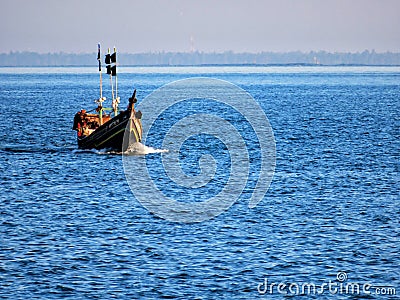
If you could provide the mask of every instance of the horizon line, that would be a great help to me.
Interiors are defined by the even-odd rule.
[[[118,52],[121,54],[127,55],[150,54],[169,54],[173,53],[186,54],[223,54],[227,53],[236,54],[255,54],[272,53],[276,54],[301,53],[305,54],[316,53],[341,54],[360,54],[366,52],[372,54],[372,53],[379,54],[400,54],[400,50],[396,51],[387,50],[385,51],[377,51],[374,49],[367,49],[360,51],[341,51],[319,50],[311,50],[307,51],[299,50],[279,51],[263,50],[258,52],[248,51],[237,52],[233,50],[215,51],[204,51],[200,50],[190,51],[177,51],[159,50],[155,51],[151,50],[144,52]],[[57,54],[70,55],[92,55],[98,51],[88,52],[66,52],[62,51],[54,52],[43,52],[28,50],[11,50],[7,52],[0,52],[0,55],[21,54],[28,54],[51,55]]]

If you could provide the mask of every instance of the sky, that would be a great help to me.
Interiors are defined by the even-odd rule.
[[[97,51],[97,43],[101,42],[104,48],[117,46],[119,52],[132,53],[168,51],[185,52],[193,51],[214,52],[230,51],[255,53],[264,51],[283,52],[296,51],[361,52],[365,50],[380,52],[400,52],[400,0],[214,0],[192,1],[174,0],[38,0],[33,1],[19,0],[0,0],[2,16],[0,20],[0,53],[7,53],[11,51],[32,51],[42,53],[64,52],[69,53],[91,53]]]

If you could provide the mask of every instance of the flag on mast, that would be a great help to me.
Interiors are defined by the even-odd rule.
[[[101,56],[100,51],[101,53],[100,47],[100,43],[98,43],[98,53],[97,58],[99,65],[99,72],[101,72],[101,59],[100,54]]]
[[[117,64],[116,63],[116,49],[114,46],[114,52],[111,56],[110,59],[111,57],[111,63]]]

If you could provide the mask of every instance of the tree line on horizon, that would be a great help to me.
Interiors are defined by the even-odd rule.
[[[317,65],[400,65],[400,53],[387,52],[379,53],[373,51],[366,50],[362,52],[333,52],[320,51],[302,52],[298,51],[286,52],[236,53],[232,51],[228,51],[219,53],[215,52],[152,52],[131,54],[127,53],[118,53],[118,62],[120,66],[180,66],[203,65],[279,65],[294,64]],[[40,66],[92,66],[97,64],[97,53],[92,53],[77,54],[71,53],[50,53],[44,54],[33,52],[10,52],[0,54],[0,66],[5,67]]]

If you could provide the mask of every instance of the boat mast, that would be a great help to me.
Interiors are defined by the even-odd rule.
[[[117,76],[117,69],[116,71],[117,63],[117,57],[116,48],[114,45],[114,51],[112,55],[111,56],[111,63],[113,64],[111,70],[111,75],[115,77],[115,98],[113,98],[112,105],[112,106],[114,110],[114,115],[116,116],[118,113],[118,106],[120,102],[120,98],[118,96],[117,91],[118,93]]]
[[[101,56],[100,43],[98,43],[98,53],[97,58],[99,66],[100,82],[100,99],[102,99],[102,80],[101,59],[100,54]]]
[[[116,55],[116,48],[114,45],[114,52],[112,56],[111,55],[111,60],[115,65],[114,64],[114,69],[113,76],[115,76],[115,95],[116,99],[118,99],[118,95],[117,94],[118,90],[117,81],[117,77],[116,66],[117,62]]]
[[[108,48],[108,52],[105,58],[105,62],[107,66],[107,74],[111,75],[110,76],[110,80],[112,95],[112,101],[114,101],[114,90],[113,85],[112,74],[111,57],[110,48]]]
[[[98,51],[97,58],[99,66],[100,85],[100,98],[96,101],[95,101],[99,106],[98,105],[99,121],[100,125],[104,124],[103,123],[102,117],[103,111],[103,107],[102,103],[104,102],[105,98],[103,98],[102,93],[102,77],[101,60],[101,56],[100,43],[98,43]]]
[[[120,101],[119,97],[117,95],[117,81],[116,60],[116,49],[114,46],[114,52],[112,55],[110,52],[110,48],[108,48],[108,54],[106,55],[105,62],[107,65],[107,72],[110,76],[110,80],[112,92],[112,105],[114,112],[115,117],[118,113],[118,105]],[[115,96],[114,93],[114,87],[112,77],[115,76]]]

